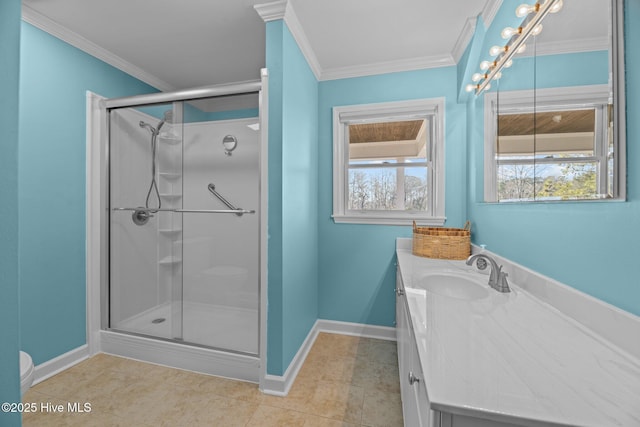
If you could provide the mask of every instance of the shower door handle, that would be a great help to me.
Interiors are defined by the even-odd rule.
[[[245,214],[254,214],[257,212],[254,210],[247,210],[237,208],[239,209],[219,210],[200,210],[180,209],[176,209],[172,210],[173,212],[184,213],[232,213],[238,216],[241,216]]]
[[[231,213],[240,216],[244,214],[255,214],[256,210],[236,209],[212,210],[193,209],[167,208],[138,208],[120,207],[116,207],[111,209],[114,211],[133,211],[139,215],[143,216],[148,214],[149,218],[154,216],[150,213],[163,212],[186,213]]]

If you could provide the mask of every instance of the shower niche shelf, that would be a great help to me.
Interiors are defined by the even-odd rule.
[[[181,143],[182,142],[182,138],[175,135],[167,135],[169,136],[158,135],[158,140],[166,144],[171,145],[177,145]]]
[[[182,195],[180,194],[160,194],[160,197],[164,200],[170,201],[175,200],[182,198]]]
[[[158,230],[161,235],[164,235],[171,238],[174,238],[178,236],[182,233],[182,229],[160,229]]]
[[[179,179],[181,176],[181,174],[180,173],[160,172],[159,175],[163,178],[171,181]]]
[[[182,259],[179,258],[174,256],[169,256],[162,258],[158,263],[161,265],[168,265],[168,266],[182,263]]]

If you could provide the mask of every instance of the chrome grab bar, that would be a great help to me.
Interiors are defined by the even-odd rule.
[[[215,190],[215,186],[213,183],[209,183],[207,187],[209,191],[231,210],[240,211],[243,209],[237,208],[233,205],[220,194]],[[242,213],[237,213],[238,217],[242,215]]]
[[[188,213],[232,213],[240,216],[244,214],[255,214],[255,210],[236,209],[224,210],[206,210],[188,209],[156,208],[145,208],[139,207],[135,208],[123,207],[116,207],[111,210],[118,211],[137,211],[150,213],[161,212]]]

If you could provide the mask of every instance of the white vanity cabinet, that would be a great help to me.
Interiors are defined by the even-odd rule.
[[[404,427],[519,427],[514,424],[508,424],[496,421],[435,411],[430,408],[430,402],[427,394],[425,380],[422,370],[414,332],[408,305],[406,292],[412,292],[405,290],[399,266],[398,265],[396,280],[396,324],[397,346],[400,381],[400,385],[404,422]]]
[[[399,267],[398,266],[396,285],[396,323],[397,345],[400,380],[401,397],[403,409],[404,425],[408,427],[439,427],[439,418],[436,424],[437,413],[431,410],[426,390],[418,352],[408,309],[405,290],[403,285]]]
[[[640,426],[640,348],[636,344],[640,331],[640,318],[614,308],[487,251],[505,265],[514,278],[509,293],[496,292],[487,285],[488,278],[461,261],[424,258],[412,255],[412,239],[399,239],[397,248],[396,307],[396,326],[401,396],[405,427],[477,427]],[[550,303],[565,308],[579,306],[571,312],[579,317],[572,318]],[[606,332],[604,337],[586,326],[587,321]],[[480,297],[468,288],[488,290]],[[624,347],[611,345],[608,336],[622,343]],[[518,286],[518,280],[528,288]]]

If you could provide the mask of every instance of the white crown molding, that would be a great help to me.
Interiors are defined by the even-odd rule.
[[[41,14],[23,3],[22,8],[22,19],[26,22],[75,47],[136,78],[162,91],[172,91],[176,89],[173,86],[132,64],[107,50],[86,39],[78,34],[66,28],[60,24]]]
[[[460,34],[455,44],[451,54],[453,58],[455,63],[458,63],[473,36],[476,27],[477,17],[469,17],[466,21]]]
[[[282,19],[286,24],[307,62],[317,80],[320,80],[322,69],[300,22],[291,3],[285,0],[255,5],[254,8],[264,22],[268,22]]]
[[[502,4],[503,0],[487,0],[486,4],[481,13],[482,18],[485,25],[485,28],[489,28]]]
[[[539,43],[536,44],[535,49],[528,49],[520,55],[522,57],[533,56],[534,52],[538,56],[561,54],[577,53],[594,51],[609,50],[610,46],[609,39],[606,37],[600,37],[598,38],[591,38],[572,40],[564,40],[551,42]]]
[[[422,69],[445,67],[455,65],[454,58],[449,54],[440,55],[405,59],[392,61],[352,66],[331,68],[331,69],[323,69],[320,80],[331,80],[356,77],[407,71]]]
[[[411,58],[393,61],[352,66],[323,69],[308,39],[291,3],[286,0],[282,0],[274,2],[256,5],[253,7],[265,22],[283,19],[303,54],[317,80],[321,81],[364,76],[421,69],[442,67],[455,65],[457,61],[453,55],[449,54],[425,57]],[[460,50],[459,56],[463,52],[466,45],[459,47],[455,47]],[[469,40],[475,26],[471,30],[469,35],[465,35]]]
[[[284,20],[297,43],[306,60],[317,80],[320,80],[322,75],[322,69],[301,24],[296,15],[292,4],[289,3],[285,11]]]
[[[259,4],[254,5],[254,8],[264,22],[274,21],[275,20],[284,19],[286,10],[288,5],[288,0],[280,0],[274,2]]]

